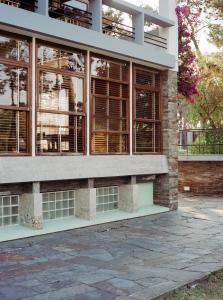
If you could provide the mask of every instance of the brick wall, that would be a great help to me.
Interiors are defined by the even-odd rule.
[[[184,186],[190,186],[191,192],[201,194],[219,194],[223,195],[223,161],[178,161],[178,187],[180,192],[184,192]]]

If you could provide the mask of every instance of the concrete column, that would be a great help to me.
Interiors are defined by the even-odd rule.
[[[176,56],[176,62],[175,71],[178,71],[178,22],[175,10],[177,4],[177,0],[159,0],[159,14],[164,17],[168,18],[174,21],[175,21],[175,26],[170,27],[166,28],[160,28],[160,36],[164,37],[167,39],[168,47],[167,51],[171,54]]]
[[[130,185],[123,185],[119,187],[119,209],[126,212],[133,213],[138,211],[138,185],[136,184],[132,184]]]
[[[177,142],[177,80],[177,72],[168,70],[163,73],[163,87],[162,89],[163,99],[162,98],[163,103],[163,154],[167,156],[168,162],[168,166],[169,170],[168,174],[162,175],[157,175],[154,183],[155,193],[154,197],[155,203],[168,207],[173,210],[178,208],[178,165]]]
[[[94,188],[89,188],[85,189],[82,189],[76,190],[76,194],[75,207],[76,217],[81,218],[88,220],[95,220],[96,218],[96,189]]]
[[[28,193],[20,195],[19,214],[20,224],[35,229],[42,229],[43,225],[42,214],[42,195],[40,192],[40,184],[38,183],[33,183],[33,189],[32,193]]]
[[[145,25],[144,18],[144,13],[137,13],[139,14],[134,14],[132,18],[133,26],[135,29],[135,42],[141,45],[145,44],[144,43],[144,23]]]
[[[36,12],[43,15],[48,16],[49,2],[49,0],[38,0],[37,5],[38,6]]]
[[[90,29],[100,32],[102,32],[102,0],[91,0],[89,4],[89,10],[92,14],[92,28]]]

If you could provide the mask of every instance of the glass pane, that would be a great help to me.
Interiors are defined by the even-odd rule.
[[[154,152],[153,143],[153,124],[150,124],[142,122],[136,122],[135,127],[135,151],[138,152]]]
[[[14,153],[23,152],[27,152],[27,125],[28,127],[27,118],[27,113],[25,112],[19,112],[8,110],[6,110],[0,109],[0,152],[10,152]]]
[[[151,120],[155,118],[154,96],[154,93],[150,92],[146,92],[142,90],[136,90],[135,110],[136,118],[140,118],[149,119]]]
[[[109,84],[109,95],[111,96],[120,97],[121,95],[121,85],[119,83],[111,82]]]
[[[85,71],[85,57],[84,53],[80,52],[72,52],[61,50],[57,48],[54,48],[46,46],[39,46],[38,49],[38,63],[42,65],[44,65],[55,68],[60,69],[71,71],[84,73]]]
[[[29,42],[26,40],[20,40],[12,38],[1,36],[0,37],[0,58],[8,59],[13,60],[20,61],[29,62]]]
[[[42,109],[48,109],[58,111],[83,112],[84,108],[83,106],[84,102],[84,98],[83,93],[84,90],[83,79],[81,78],[47,72],[40,72],[40,80],[39,103],[39,107]]]
[[[121,78],[121,68],[120,64],[112,63],[110,63],[109,68],[109,78],[117,80],[120,80]]]
[[[92,57],[91,60],[91,75],[94,76],[103,77],[107,77],[108,75],[108,71],[109,65],[107,61],[108,60],[97,58]]]
[[[142,85],[153,86],[154,84],[154,73],[152,72],[140,69],[136,69],[135,79],[135,83],[138,84]]]
[[[0,105],[17,106],[26,106],[28,101],[28,91],[27,93],[28,87],[28,70],[25,68],[14,67],[2,64],[0,64]]]
[[[93,143],[92,148],[93,146],[93,151],[99,153],[103,153],[107,152],[107,135],[103,133],[95,133],[94,136]]]
[[[94,100],[94,114],[99,116],[106,117],[107,117],[107,99],[105,98],[101,98],[95,97]]]
[[[37,134],[38,152],[66,152],[83,153],[83,117],[79,116],[67,115],[60,114],[42,113],[37,113]]]

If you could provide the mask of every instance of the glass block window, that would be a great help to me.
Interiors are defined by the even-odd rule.
[[[103,212],[111,210],[118,209],[118,202],[119,196],[118,187],[114,186],[112,187],[107,187],[97,188],[96,191],[96,211],[99,212]]]
[[[76,215],[75,214],[75,192],[73,191],[60,191],[56,192],[53,192],[43,193],[43,219],[45,220],[61,218],[67,217]]]
[[[18,224],[19,216],[19,196],[17,195],[12,195],[8,196],[0,196],[0,226],[14,225]]]

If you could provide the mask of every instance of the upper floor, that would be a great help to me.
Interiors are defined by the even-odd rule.
[[[0,20],[1,28],[5,30],[10,26],[15,27],[15,32],[22,34],[28,30],[32,36],[44,35],[47,40],[54,41],[59,38],[62,43],[77,43],[80,45],[92,47],[98,51],[108,51],[115,54],[129,57],[137,61],[138,60],[149,62],[152,67],[157,66],[164,70],[168,68],[177,70],[178,39],[177,32],[177,24],[175,12],[176,0],[159,0],[159,8],[157,12],[153,12],[147,9],[133,5],[122,0],[15,0],[0,0]],[[116,9],[118,13],[122,13],[122,18],[112,18],[104,12],[110,8]]]

